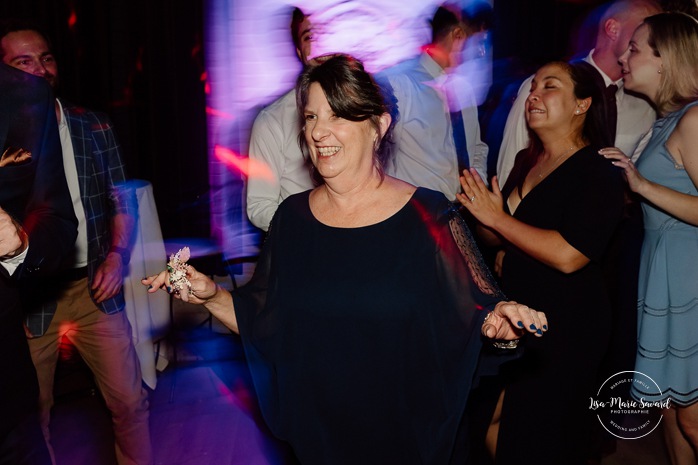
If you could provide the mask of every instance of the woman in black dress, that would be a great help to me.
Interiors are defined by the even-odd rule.
[[[547,324],[544,315],[526,306],[505,301],[482,261],[466,227],[442,194],[417,187],[382,174],[392,121],[391,104],[358,60],[342,55],[320,58],[301,75],[297,89],[304,147],[323,182],[318,188],[287,198],[276,211],[252,281],[232,295],[189,266],[185,271],[190,286],[175,272],[174,281],[167,271],[143,281],[155,290],[163,285],[179,288],[182,300],[202,304],[241,336],[264,418],[274,434],[288,442],[302,465],[434,464],[464,463],[465,444],[459,441],[465,405],[476,372],[483,335],[504,344]]]
[[[501,271],[502,288],[509,297],[529,304],[544,311],[556,330],[545,338],[527,341],[525,353],[508,374],[498,408],[499,424],[494,423],[490,439],[496,442],[496,464],[585,464],[592,417],[588,410],[589,397],[598,386],[596,375],[609,340],[611,310],[604,282],[602,260],[623,213],[624,198],[621,174],[607,161],[599,158],[597,151],[610,139],[605,127],[605,110],[599,90],[585,65],[554,62],[540,68],[535,76],[526,105],[526,117],[531,137],[530,146],[519,153],[512,173],[501,192],[494,177],[491,192],[475,173],[466,171],[461,179],[464,190],[457,198],[478,220],[490,242],[499,242],[504,250]],[[577,330],[580,321],[593,321],[592,337]],[[537,446],[542,439],[545,447]]]

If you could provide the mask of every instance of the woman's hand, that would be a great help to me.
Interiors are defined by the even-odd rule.
[[[196,304],[204,304],[216,294],[218,288],[216,284],[206,275],[199,272],[189,264],[187,268],[186,276],[191,284],[190,290],[185,289],[181,292],[174,289],[170,280],[170,273],[166,270],[159,273],[158,275],[147,277],[141,280],[142,284],[149,286],[148,292],[152,293],[160,289],[164,290],[185,302]]]
[[[192,304],[202,304],[214,316],[235,333],[239,334],[234,305],[231,294],[220,287],[206,275],[199,272],[190,265],[186,265],[186,277],[191,286],[186,286],[180,291],[175,290],[170,278],[170,273],[166,270],[161,272],[157,275],[141,279],[143,284],[149,286],[148,292],[153,293],[162,288],[175,297]]]
[[[515,340],[521,338],[526,331],[533,334],[538,337],[542,336],[548,329],[547,319],[544,313],[535,310],[525,305],[519,304],[513,301],[502,301],[497,304],[492,312],[489,313],[484,322],[481,330],[483,335],[491,339],[500,340]]]
[[[493,229],[497,215],[505,214],[503,208],[503,198],[495,175],[492,180],[492,190],[491,192],[473,167],[469,170],[464,170],[460,178],[460,182],[463,189],[463,193],[458,193],[455,198],[479,221],[484,225]]]
[[[632,191],[638,193],[645,183],[648,182],[637,170],[632,160],[628,157],[619,149],[615,147],[609,147],[600,149],[598,153],[607,159],[612,160],[612,164],[622,169],[629,186]]]

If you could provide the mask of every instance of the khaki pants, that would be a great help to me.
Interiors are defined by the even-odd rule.
[[[109,316],[98,309],[89,295],[87,278],[68,283],[58,302],[55,315],[44,336],[29,339],[30,352],[38,375],[40,390],[40,415],[43,432],[48,444],[50,438],[49,427],[50,413],[53,402],[53,389],[59,342],[64,336],[74,345],[94,375],[96,383],[112,416],[117,461],[119,465],[152,465],[147,392],[142,386],[139,363],[131,337],[131,328],[124,311]]]

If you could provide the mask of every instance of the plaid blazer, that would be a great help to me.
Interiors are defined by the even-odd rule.
[[[127,185],[124,166],[120,155],[119,146],[110,120],[106,115],[73,105],[60,99],[71,136],[78,176],[81,200],[85,211],[88,241],[88,281],[91,288],[95,273],[98,267],[105,259],[111,244],[111,218],[118,213],[126,213],[136,217],[137,213],[137,204],[135,190]],[[33,335],[43,335],[50,323],[56,308],[55,298],[37,305],[27,315],[26,324]],[[109,315],[123,310],[125,305],[123,293],[121,290],[117,295],[97,305],[100,309]]]

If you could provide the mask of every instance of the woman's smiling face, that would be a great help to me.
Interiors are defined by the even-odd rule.
[[[542,67],[538,70],[533,79],[529,96],[526,102],[526,120],[530,128],[535,131],[545,128],[555,128],[570,124],[580,108],[579,102],[574,93],[574,84],[568,70],[557,64],[550,64]]]
[[[373,169],[373,154],[375,142],[378,134],[369,120],[355,122],[336,116],[329,104],[322,88],[319,83],[312,83],[309,88],[307,103],[304,112],[304,134],[309,150],[311,161],[321,176],[325,179],[334,178],[340,175],[351,176],[364,176]]]

